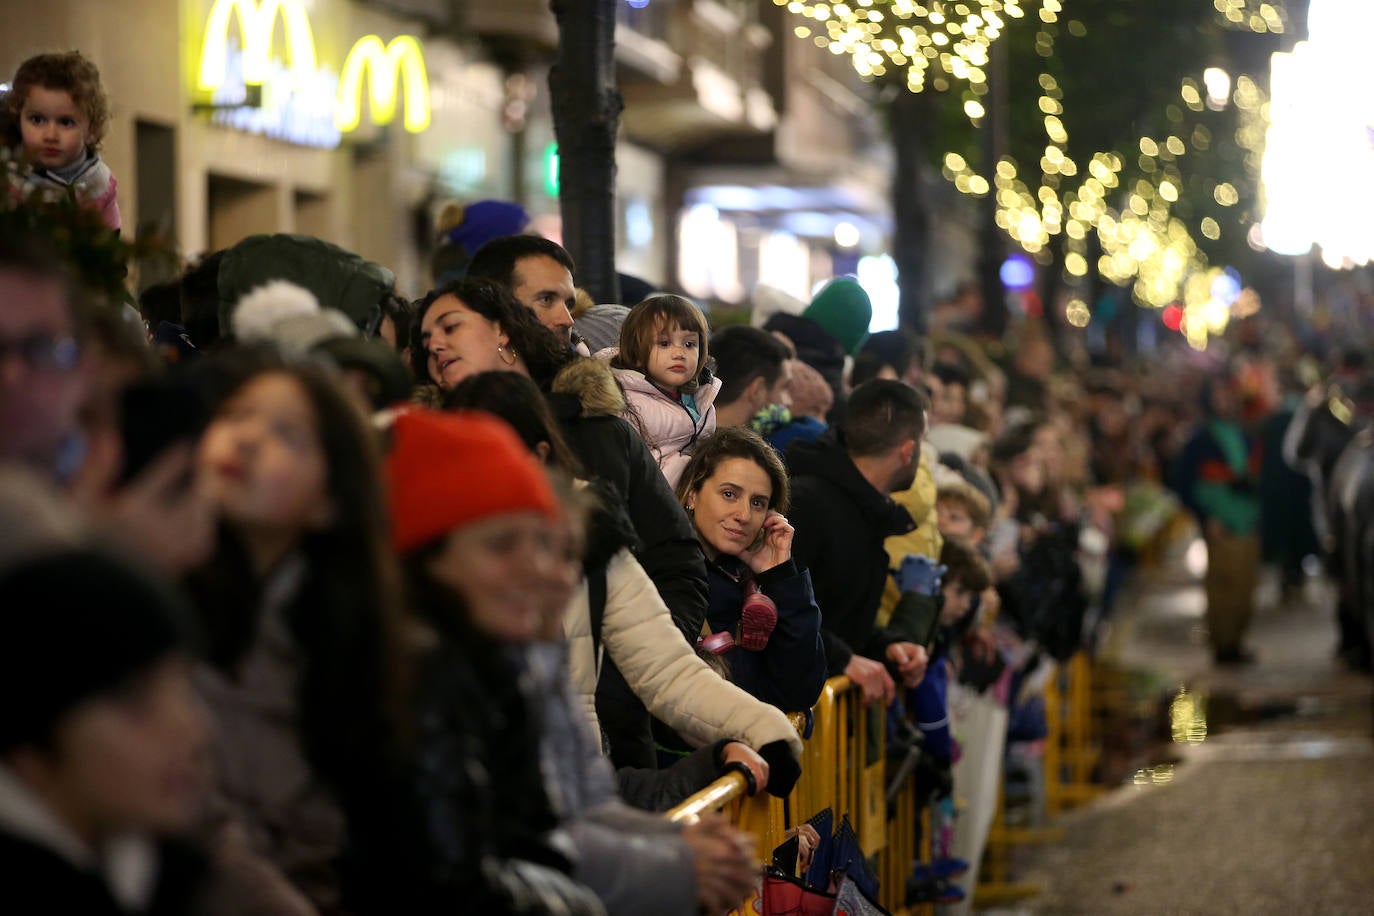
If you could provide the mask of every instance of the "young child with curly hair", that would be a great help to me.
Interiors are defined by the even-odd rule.
[[[29,58],[21,64],[0,107],[5,125],[5,141],[17,154],[17,168],[7,177],[11,195],[24,199],[44,189],[73,194],[81,204],[99,211],[105,224],[118,232],[121,226],[115,178],[97,153],[109,120],[109,106],[96,66],[78,51],[42,54]]]

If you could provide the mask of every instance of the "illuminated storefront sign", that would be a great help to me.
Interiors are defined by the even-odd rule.
[[[371,123],[382,126],[394,120],[398,102],[404,102],[404,129],[415,134],[430,125],[430,99],[427,73],[419,40],[409,35],[398,36],[387,43],[374,34],[359,39],[345,57],[341,76],[318,63],[309,17],[300,0],[215,0],[206,24],[197,71],[197,88],[212,98],[215,122],[299,144],[330,147],[338,145],[340,134],[358,129],[363,115],[363,78],[367,78]],[[278,19],[283,23],[284,60],[275,59],[271,52]],[[261,87],[261,103],[248,108],[249,87]],[[238,19],[238,45],[230,39],[230,23]]]
[[[224,82],[212,92],[212,123],[249,133],[265,136],[293,144],[331,149],[340,145],[342,135],[336,123],[338,79],[326,69],[320,68],[308,74],[295,73],[279,60],[270,60],[257,97],[251,95],[244,73],[248,66],[247,55],[232,45],[224,57]]]
[[[348,132],[357,128],[361,119],[363,74],[367,73],[373,123],[384,125],[394,120],[399,83],[404,85],[405,129],[415,134],[424,131],[430,124],[428,79],[420,45],[413,36],[398,36],[385,46],[377,35],[368,35],[356,42],[346,58],[340,83],[338,111],[336,122],[341,131]]]
[[[271,47],[276,21],[280,15],[283,23],[288,65],[297,78],[309,78],[317,70],[313,34],[307,13],[297,0],[215,0],[206,24],[198,76],[199,89],[211,91],[221,88],[228,78],[229,34],[230,19],[236,11],[238,16],[243,82],[248,85],[261,85],[267,81],[271,70]]]

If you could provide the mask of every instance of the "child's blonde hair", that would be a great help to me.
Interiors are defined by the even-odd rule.
[[[646,373],[650,354],[661,328],[670,331],[675,328],[699,334],[699,353],[695,376],[681,386],[681,391],[694,392],[707,376],[708,368],[709,327],[705,316],[692,302],[681,296],[665,294],[651,297],[632,307],[621,326],[618,353],[611,363],[617,368],[638,370]]]
[[[991,510],[987,497],[972,485],[963,480],[952,480],[939,485],[937,492],[937,502],[947,500],[961,504],[969,516],[973,527],[986,530],[990,522]]]
[[[89,123],[89,147],[98,149],[109,121],[109,104],[101,83],[99,71],[92,62],[77,51],[40,54],[25,60],[17,70],[5,100],[8,116],[17,126],[30,91],[35,87],[67,92],[76,106],[84,113]]]

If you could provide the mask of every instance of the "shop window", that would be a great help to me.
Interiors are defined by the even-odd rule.
[[[133,207],[124,206],[124,234],[144,238],[151,236],[173,241],[177,236],[177,182],[176,137],[174,128],[138,120],[135,125],[135,173],[133,185],[135,196]],[[172,278],[178,266],[173,258],[147,258],[139,264],[139,284],[141,288]],[[136,218],[136,225],[128,224],[130,217]]]
[[[282,224],[279,200],[279,189],[274,185],[251,182],[212,173],[208,176],[207,199],[207,210],[209,250],[217,250],[231,246],[250,234],[279,232]]]

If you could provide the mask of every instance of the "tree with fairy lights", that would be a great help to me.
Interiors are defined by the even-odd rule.
[[[801,18],[793,33],[837,54],[848,54],[860,76],[876,85],[894,147],[893,199],[894,219],[893,257],[898,267],[901,324],[923,332],[931,303],[928,262],[932,228],[932,207],[923,172],[939,144],[940,107],[961,87],[961,111],[971,118],[984,116],[981,97],[987,94],[991,49],[1008,31],[1019,27],[1034,9],[1057,10],[1059,0],[970,0],[956,3],[939,0],[851,0],[847,3],[813,2],[809,0],[773,0]]]
[[[1233,263],[1244,250],[1245,228],[1253,222],[1265,99],[1259,80],[1233,71],[1252,66],[1253,33],[1280,34],[1288,22],[1281,1],[1217,0],[1211,8],[1191,0],[1156,0],[1148,6],[1101,0],[1017,0],[966,2],[862,0],[839,4],[776,0],[807,22],[795,31],[853,59],[857,72],[878,84],[894,143],[894,256],[902,273],[902,323],[920,329],[929,301],[927,258],[932,220],[920,170],[934,166],[961,192],[985,202],[981,282],[992,318],[1005,316],[996,268],[1008,241],[1032,255],[1042,267],[1042,300],[1051,305],[1067,297],[1062,319],[1082,327],[1113,286],[1128,289],[1136,303],[1158,306],[1197,294],[1210,262]]]

